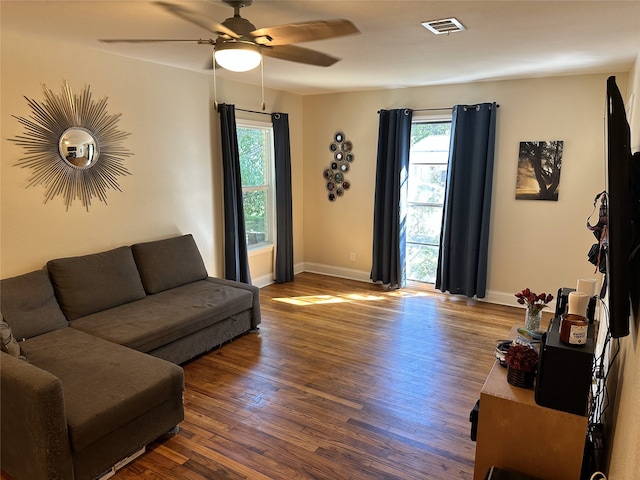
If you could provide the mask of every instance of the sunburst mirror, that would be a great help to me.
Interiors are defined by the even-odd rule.
[[[24,133],[10,140],[23,147],[26,155],[17,162],[16,166],[32,169],[32,174],[28,181],[28,186],[42,185],[45,189],[45,203],[60,194],[68,210],[74,199],[79,199],[88,211],[94,197],[107,204],[107,189],[121,190],[118,181],[118,176],[131,175],[123,163],[125,158],[133,154],[120,143],[130,134],[117,129],[121,114],[107,114],[107,97],[95,102],[92,98],[89,86],[85,86],[80,94],[75,94],[65,80],[59,96],[42,84],[45,100],[41,103],[25,97],[32,111],[29,118],[14,116],[24,127]]]

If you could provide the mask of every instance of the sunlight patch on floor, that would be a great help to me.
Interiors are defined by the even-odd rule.
[[[340,303],[347,302],[348,300],[332,295],[318,295],[314,296],[307,296],[289,297],[275,298],[273,300],[300,306],[319,304],[336,303]]]
[[[321,295],[309,296],[287,297],[274,298],[273,300],[298,306],[303,306],[319,304],[340,303],[346,303],[354,301],[381,301],[388,297],[401,297],[406,298],[427,296],[426,292],[408,290],[397,290],[393,291],[378,294],[368,294],[350,293],[339,295]]]

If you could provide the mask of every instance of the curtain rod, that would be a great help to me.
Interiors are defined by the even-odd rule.
[[[412,112],[430,111],[451,110],[455,107],[453,106],[449,107],[442,107],[432,108],[412,109],[407,109],[414,111]],[[464,105],[468,107],[476,106],[478,106],[478,104],[474,104],[472,105]],[[498,104],[496,104],[496,108],[498,108],[501,106]],[[380,112],[380,110],[378,110],[378,115]]]
[[[427,111],[449,110],[450,110],[454,109],[452,108],[454,107],[442,107],[438,108],[428,108],[416,109],[412,109],[414,112]]]
[[[272,113],[268,112],[264,112],[252,110],[244,109],[240,108],[236,108],[237,111],[241,111],[243,112],[259,114],[264,115],[272,115]]]

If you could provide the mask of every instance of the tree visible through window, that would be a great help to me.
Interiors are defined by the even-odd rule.
[[[434,283],[436,274],[445,189],[446,184],[451,128],[451,121],[414,121],[411,133],[410,163],[408,181],[406,237],[406,279]]]
[[[243,200],[247,246],[251,248],[273,243],[273,189],[272,182],[273,160],[273,137],[271,125],[254,125],[238,121],[237,130],[243,193]]]

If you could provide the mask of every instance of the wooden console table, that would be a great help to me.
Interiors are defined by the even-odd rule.
[[[524,389],[512,386],[507,381],[506,369],[496,361],[481,391],[475,458],[474,480],[483,480],[488,470],[493,466],[547,480],[566,480],[579,479],[587,430],[588,418],[541,406],[535,402],[533,389]],[[517,334],[517,327],[513,326],[510,338],[515,338]]]

